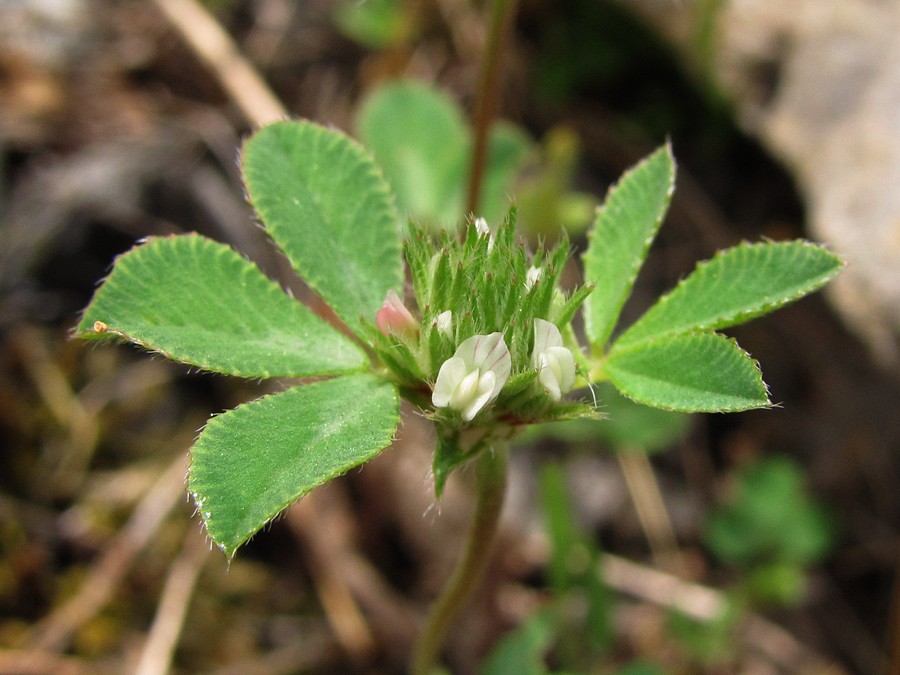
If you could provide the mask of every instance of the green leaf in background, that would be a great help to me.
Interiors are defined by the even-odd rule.
[[[591,423],[595,438],[599,437],[608,443],[615,452],[641,451],[651,453],[667,449],[686,435],[691,418],[684,414],[641,405],[622,395],[609,383],[601,383],[595,386],[599,409],[606,415],[605,419]]]
[[[631,345],[644,340],[697,330],[711,330],[735,325],[772,311],[821,287],[839,272],[843,264],[839,258],[822,248],[803,241],[791,241],[779,243],[742,244],[718,253],[710,260],[699,264],[693,273],[679,283],[677,287],[657,301],[643,316],[617,339],[616,346]]]
[[[491,224],[499,223],[505,217],[515,197],[514,191],[516,180],[528,156],[533,149],[534,144],[525,132],[513,124],[497,121],[493,125],[490,132],[488,144],[488,155],[481,200],[477,215],[483,217]],[[470,160],[467,154],[465,175],[467,180]],[[460,190],[465,191],[467,186]]]
[[[333,11],[336,24],[343,33],[363,45],[371,48],[378,49],[395,45],[409,37],[413,27],[412,14],[406,0],[343,0]]]
[[[544,659],[552,644],[556,630],[552,612],[543,611],[537,613],[520,626],[503,637],[492,650],[480,672],[483,675],[545,675],[550,672],[544,663]]]
[[[574,191],[573,185],[581,153],[581,140],[576,132],[564,126],[558,126],[549,130],[541,141],[538,160],[534,166],[529,165],[526,175],[517,185],[516,197],[519,221],[529,236],[534,238],[558,236],[562,228],[571,235],[585,232],[594,219],[598,201],[592,194]]]
[[[731,500],[716,509],[710,517],[706,534],[707,544],[716,556],[727,564],[738,566],[784,562],[806,565],[818,562],[827,552],[833,541],[834,528],[828,513],[810,496],[801,467],[792,459],[785,457],[769,457],[737,471]]]
[[[622,176],[617,184],[611,188],[603,205],[598,212],[594,228],[589,235],[589,246],[583,257],[585,282],[596,286],[585,304],[585,329],[592,348],[598,352],[605,345],[615,326],[622,308],[629,295],[649,247],[666,213],[674,187],[675,165],[669,145],[664,145]]]
[[[803,565],[788,561],[780,561],[772,563],[755,566],[747,572],[743,581],[743,586],[754,601],[759,604],[788,607],[802,600],[807,590],[807,571]]]
[[[550,558],[548,570],[555,601],[564,604],[559,608],[560,658],[570,668],[591,660],[611,647],[615,633],[612,595],[600,575],[601,554],[596,544],[578,529],[570,503],[570,494],[562,467],[555,463],[547,463],[540,470],[540,495],[546,530],[550,545]],[[573,626],[564,605],[573,595],[579,605],[585,607],[582,625]]]
[[[244,144],[242,170],[251,201],[271,236],[288,257],[294,268],[354,332],[361,334],[361,316],[371,322],[389,290],[401,291],[403,282],[400,234],[397,215],[389,188],[373,160],[362,147],[344,134],[307,122],[280,122],[262,128]]]
[[[559,596],[578,585],[592,561],[590,553],[575,523],[569,502],[569,490],[566,483],[564,470],[558,463],[549,462],[540,468],[540,496],[546,531],[550,546],[550,558],[547,570],[554,593]],[[576,560],[582,564],[574,564]]]
[[[286,507],[314,488],[374,457],[390,443],[398,423],[398,400],[396,390],[382,379],[369,375],[354,375],[295,387],[241,406],[211,419],[191,451],[189,487],[211,538],[229,557],[251,536]]]
[[[725,595],[726,602],[720,614],[710,620],[702,621],[672,609],[668,615],[667,628],[685,652],[702,664],[708,665],[729,663],[734,654],[738,624],[742,616],[742,606],[738,601]]]
[[[625,666],[616,671],[616,675],[666,675],[666,671],[657,664],[642,659],[633,661]]]
[[[643,343],[633,347],[620,348],[615,344],[603,365],[606,376],[623,394],[643,404],[681,412],[731,412],[769,406],[770,402],[756,362],[731,339],[714,333],[692,333]]]
[[[398,81],[380,87],[363,103],[356,121],[358,135],[372,151],[396,193],[401,212],[421,225],[436,228],[454,229],[465,217],[467,183],[472,146],[471,133],[457,104],[434,87],[415,81]],[[494,223],[502,219],[507,210],[513,182],[532,144],[525,134],[511,125],[499,123],[491,131],[482,202],[477,214]]]
[[[114,269],[93,298],[76,330],[81,338],[121,337],[172,359],[207,370],[245,377],[306,376],[357,371],[368,362],[363,351],[286,293],[255,266],[227,246],[197,235],[183,235],[148,240],[117,259]]]
[[[423,82],[401,81],[382,86],[366,100],[360,109],[356,123],[358,133],[363,143],[372,151],[394,190],[404,216],[443,226],[455,224],[465,215],[461,187],[470,145],[469,132],[460,111],[451,99]]]

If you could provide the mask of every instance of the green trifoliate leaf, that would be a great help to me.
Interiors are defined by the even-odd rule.
[[[715,333],[691,333],[642,343],[631,347],[614,346],[603,365],[603,371],[616,388],[628,397],[646,405],[683,412],[731,412],[769,406],[770,402],[756,362],[731,339]]]
[[[206,426],[192,450],[189,487],[211,538],[228,556],[286,507],[316,487],[374,457],[390,443],[398,422],[398,401],[396,391],[390,384],[371,375],[356,375],[308,384],[246,404],[213,418]]]
[[[280,122],[263,128],[245,143],[243,154],[243,172],[250,198],[268,231],[290,260],[294,268],[316,292],[322,296],[355,333],[360,334],[360,316],[372,321],[389,290],[401,291],[403,279],[398,218],[388,186],[372,159],[361,146],[345,135],[308,122]]]
[[[675,166],[670,147],[666,145],[656,151],[624,175],[617,184],[610,189],[604,204],[598,212],[595,226],[589,236],[589,246],[583,257],[585,280],[596,287],[585,303],[585,328],[592,347],[597,351],[603,347],[614,329],[621,310],[630,293],[648,249],[666,213],[674,187]]]
[[[305,376],[357,371],[367,364],[364,352],[286,293],[256,267],[227,246],[194,234],[151,239],[118,258],[113,270],[87,308],[76,332],[83,338],[119,337],[171,358],[206,370],[246,377]]]
[[[738,324],[772,311],[821,287],[839,272],[843,264],[839,258],[822,248],[803,241],[791,241],[779,243],[742,244],[719,253],[710,260],[699,264],[694,272],[669,293],[661,298],[633,325],[618,338],[616,346],[632,345],[645,340],[689,331],[718,329]]]

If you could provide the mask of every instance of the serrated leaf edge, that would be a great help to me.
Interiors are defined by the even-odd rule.
[[[592,348],[599,350],[608,340],[620,318],[621,310],[632,291],[635,281],[646,258],[647,253],[655,238],[667,214],[675,188],[677,166],[669,139],[668,139],[665,144],[627,170],[609,187],[603,201],[596,209],[594,221],[588,235],[588,247],[582,258],[585,268],[593,249],[591,243],[597,234],[601,218],[609,207],[610,198],[616,195],[630,177],[664,154],[667,158],[671,167],[669,183],[663,204],[655,220],[654,225],[644,242],[641,256],[634,259],[628,272],[629,281],[623,288],[620,296],[615,303],[618,309],[614,318],[605,329],[604,334],[591,341]],[[590,311],[585,313],[585,328],[589,338],[594,335]],[[585,279],[586,284],[595,285],[597,280],[593,279]]]
[[[615,345],[598,365],[605,378],[625,397],[639,404],[673,412],[689,413],[712,412],[720,413],[737,412],[756,409],[778,407],[777,403],[772,403],[768,384],[763,380],[760,364],[753,356],[739,345],[735,338],[712,331],[690,331],[673,335],[669,335],[621,347]],[[713,409],[705,409],[685,408],[665,406],[639,399],[621,387],[605,372],[605,363],[616,354],[626,354],[633,351],[638,351],[654,344],[661,344],[673,339],[692,335],[701,336],[713,336],[727,341],[751,363],[756,372],[757,380],[762,386],[767,402],[762,405],[750,407],[729,407]]]
[[[651,340],[700,331],[718,330],[738,325],[775,311],[820,289],[835,277],[846,264],[841,258],[820,245],[803,239],[796,239],[785,242],[751,242],[743,241],[734,246],[717,251],[709,259],[698,262],[690,273],[678,281],[675,287],[665,293],[616,339],[615,346],[623,348],[627,346],[639,345]],[[794,293],[763,304],[754,309],[740,311],[723,317],[716,321],[705,322],[658,333],[635,340],[628,340],[628,336],[651,312],[667,304],[673,295],[683,287],[693,277],[707,267],[725,256],[744,250],[758,249],[781,244],[798,244],[829,254],[838,265],[828,273],[815,278]]]
[[[299,119],[277,121],[259,129],[257,133],[269,127],[300,123],[312,129],[322,138],[327,138],[331,144],[345,142],[352,148],[358,166],[366,166],[364,175],[374,179],[371,194],[386,198],[386,215],[390,217],[392,223],[397,227],[400,219],[395,196],[388,180],[374,156],[362,143],[334,126],[320,124],[308,119]],[[266,215],[256,201],[252,199],[245,175],[243,180],[246,199],[258,216],[260,226],[280,252],[286,257],[292,268],[323,301],[334,311],[336,316],[344,322],[352,333],[360,337],[352,324],[362,319],[371,319],[371,317],[351,317],[344,317],[334,308],[329,299],[321,290],[321,281],[299,269],[297,264],[281,245],[276,235],[266,224]],[[399,293],[402,289],[403,277],[402,239],[398,228],[397,267],[398,273],[393,290]],[[244,165],[254,135],[245,139],[239,154],[240,164]]]
[[[391,445],[396,439],[396,435],[399,424],[399,395],[395,386],[391,384],[394,418],[395,422],[390,429],[386,426],[384,432],[390,431],[389,439],[385,445],[374,452],[373,456],[358,463],[339,469],[317,484],[289,499],[270,516],[261,526],[247,530],[236,537],[240,541],[232,547],[217,541],[209,529],[210,514],[203,510],[203,498],[191,485],[194,466],[193,449],[212,425],[218,425],[221,418],[228,414],[273,398],[290,390],[310,385],[306,384],[289,387],[281,391],[269,393],[252,400],[244,402],[233,408],[212,415],[203,427],[198,431],[191,449],[190,459],[186,479],[187,486],[190,497],[209,537],[226,555],[230,559],[234,557],[236,551],[270,523],[281,516],[286,509],[320,486],[371,460]]]
[[[188,361],[178,357],[155,345],[99,320],[88,326],[84,326],[86,318],[94,303],[93,299],[82,311],[78,323],[71,331],[71,337],[90,340],[116,339],[135,346],[153,355],[157,355],[177,363],[209,373],[226,375],[248,379],[265,379],[281,377],[311,377],[348,375],[367,372],[365,361],[357,369],[340,369],[305,372],[301,375],[277,373],[267,370],[244,372],[239,369],[225,370],[217,369],[199,361]],[[200,245],[204,242],[211,242],[222,247],[215,255],[233,254],[254,267],[274,287],[278,287],[285,296],[303,306],[317,319],[328,325],[312,309],[294,297],[290,292],[264,273],[256,263],[229,245],[210,238],[196,232],[150,236],[139,239],[132,247],[116,256],[111,264],[108,274],[96,283],[98,293],[115,271],[120,259],[139,253],[141,249],[161,241],[171,241],[180,240],[188,242],[193,246]],[[352,344],[357,344],[351,340],[347,340]]]

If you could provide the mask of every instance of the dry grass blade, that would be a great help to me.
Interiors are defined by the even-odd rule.
[[[233,100],[247,120],[254,126],[258,127],[287,117],[287,111],[221,26],[207,11],[203,6],[193,0],[155,0],[156,5],[194,50],[213,71],[229,97]]]
[[[163,589],[155,618],[135,673],[139,675],[163,675],[170,671],[172,657],[183,627],[188,605],[192,597],[197,578],[210,552],[209,544],[196,528],[190,528],[186,535],[182,551],[171,567]]]
[[[57,652],[63,650],[76,629],[90,619],[106,605],[136,556],[154,536],[161,524],[183,494],[186,469],[186,459],[180,455],[160,476],[135,509],[126,525],[112,541],[96,563],[78,592],[64,604],[35,625],[26,641],[27,646],[40,652]]]

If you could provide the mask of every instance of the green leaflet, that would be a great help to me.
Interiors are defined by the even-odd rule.
[[[356,124],[360,138],[372,151],[396,193],[402,214],[433,231],[438,228],[455,229],[465,218],[467,182],[472,150],[471,133],[459,108],[454,101],[430,85],[413,81],[399,81],[384,85],[369,97],[359,111]],[[508,124],[498,123],[491,130],[481,203],[476,214],[493,223],[503,218],[509,206],[509,196],[516,176],[533,144],[523,132]]]
[[[243,174],[251,201],[271,236],[288,257],[294,268],[354,332],[361,334],[361,317],[372,322],[389,289],[402,290],[403,276],[398,218],[388,186],[374,162],[362,147],[344,134],[307,122],[279,122],[263,128],[245,143],[243,151]]]
[[[405,216],[446,227],[454,226],[465,215],[461,188],[469,149],[469,133],[461,113],[449,98],[423,83],[413,82],[398,82],[382,86],[366,100],[357,117],[356,125],[360,138],[373,153],[392,186]]]
[[[730,412],[769,406],[770,402],[756,362],[731,339],[714,333],[689,333],[668,338],[644,342],[632,347],[621,348],[615,344],[603,365],[605,374],[618,390],[640,403],[656,407],[683,412]]]
[[[244,377],[307,376],[357,371],[365,367],[366,357],[362,350],[291,297],[253,265],[229,247],[194,234],[151,239],[119,257],[112,272],[92,299],[76,331],[80,338],[120,337],[171,358],[207,370]]]
[[[696,269],[673,290],[659,299],[642,317],[618,338],[616,346],[621,347],[664,336],[696,330],[713,330],[739,324],[772,311],[821,287],[837,274],[844,264],[840,259],[824,249],[804,241],[789,241],[780,243],[741,244],[718,253],[710,260],[699,264]]]
[[[311,490],[375,456],[390,443],[398,423],[398,400],[396,390],[382,379],[369,375],[354,375],[295,387],[241,406],[210,419],[191,452],[189,487],[211,538],[229,557],[256,532],[285,508]]]
[[[594,228],[589,235],[589,246],[583,257],[585,282],[596,286],[585,304],[585,330],[595,352],[602,350],[614,328],[622,308],[631,291],[648,249],[666,213],[674,186],[675,166],[670,147],[666,144],[623,175],[619,182],[611,188],[603,205],[598,212]]]

